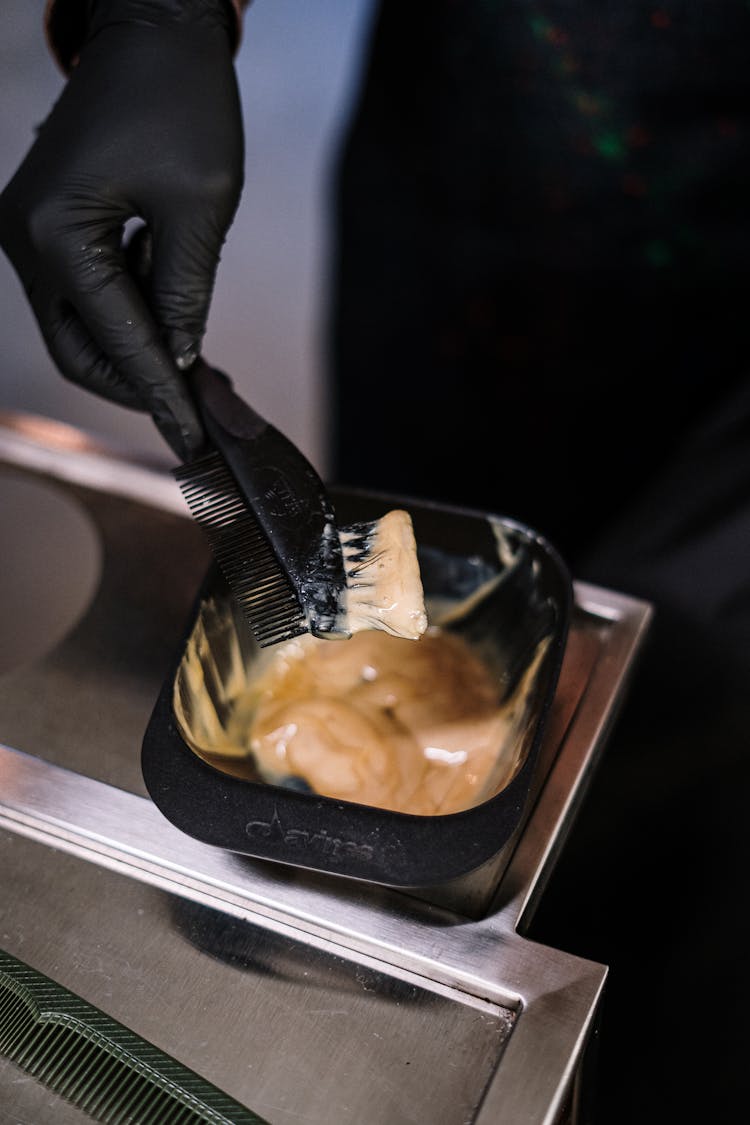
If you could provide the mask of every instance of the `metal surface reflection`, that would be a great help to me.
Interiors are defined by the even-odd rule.
[[[101,542],[95,525],[83,507],[58,486],[7,470],[0,470],[0,508],[2,528],[2,581],[0,585],[0,619],[2,623],[2,644],[0,648],[0,675],[11,668],[28,664],[55,648],[83,616],[95,594],[101,571]]]
[[[96,595],[76,627],[43,657],[0,677],[0,946],[126,1025],[271,1121],[334,1125],[401,1121],[421,1125],[556,1125],[575,1085],[601,1002],[607,967],[529,941],[522,936],[618,711],[650,620],[649,605],[612,591],[575,584],[576,616],[543,746],[534,808],[491,897],[424,897],[238,856],[190,838],[171,825],[143,793],[138,757],[144,728],[208,561],[200,532],[173,507],[174,492],[166,477],[94,452],[56,448],[0,427],[0,462],[35,479],[53,477],[92,519],[105,547]],[[3,1109],[22,1115],[14,1078],[0,1068]]]

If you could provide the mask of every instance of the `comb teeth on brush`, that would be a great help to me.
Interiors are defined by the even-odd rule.
[[[290,639],[308,631],[308,624],[300,602],[286,574],[279,569],[278,561],[261,527],[247,506],[220,454],[216,451],[174,471],[192,516],[205,533],[213,555],[260,646],[264,647]]]

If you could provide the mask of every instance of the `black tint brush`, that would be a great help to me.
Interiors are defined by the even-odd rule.
[[[198,359],[188,376],[208,441],[204,452],[174,472],[192,515],[206,533],[213,554],[260,647],[265,647],[308,632],[319,637],[347,637],[361,627],[383,628],[398,635],[416,637],[427,627],[411,521],[405,512],[390,512],[383,519],[339,530],[333,505],[317,472],[293,443],[236,395],[227,376]]]

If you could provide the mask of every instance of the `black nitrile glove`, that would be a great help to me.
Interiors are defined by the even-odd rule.
[[[243,167],[243,126],[232,55],[231,10],[228,0],[95,0],[88,36],[68,82],[26,158],[0,198],[0,241],[21,279],[53,360],[66,377],[114,402],[150,412],[170,447],[183,459],[202,445],[202,430],[181,375],[200,351],[221,248],[241,195]],[[148,227],[153,254],[146,295],[128,269],[122,244],[124,223],[139,216]]]

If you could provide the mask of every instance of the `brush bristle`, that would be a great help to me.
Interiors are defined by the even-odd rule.
[[[175,470],[174,474],[193,517],[206,534],[212,552],[260,647],[266,647],[308,632],[308,625],[298,597],[287,575],[281,566],[265,533],[242,496],[231,473],[219,453],[213,453]]]
[[[346,597],[346,623],[350,634],[365,629],[381,629],[401,638],[416,639],[428,628],[415,538],[410,516],[404,510],[394,510],[377,520],[354,524],[339,531],[347,580]]]

